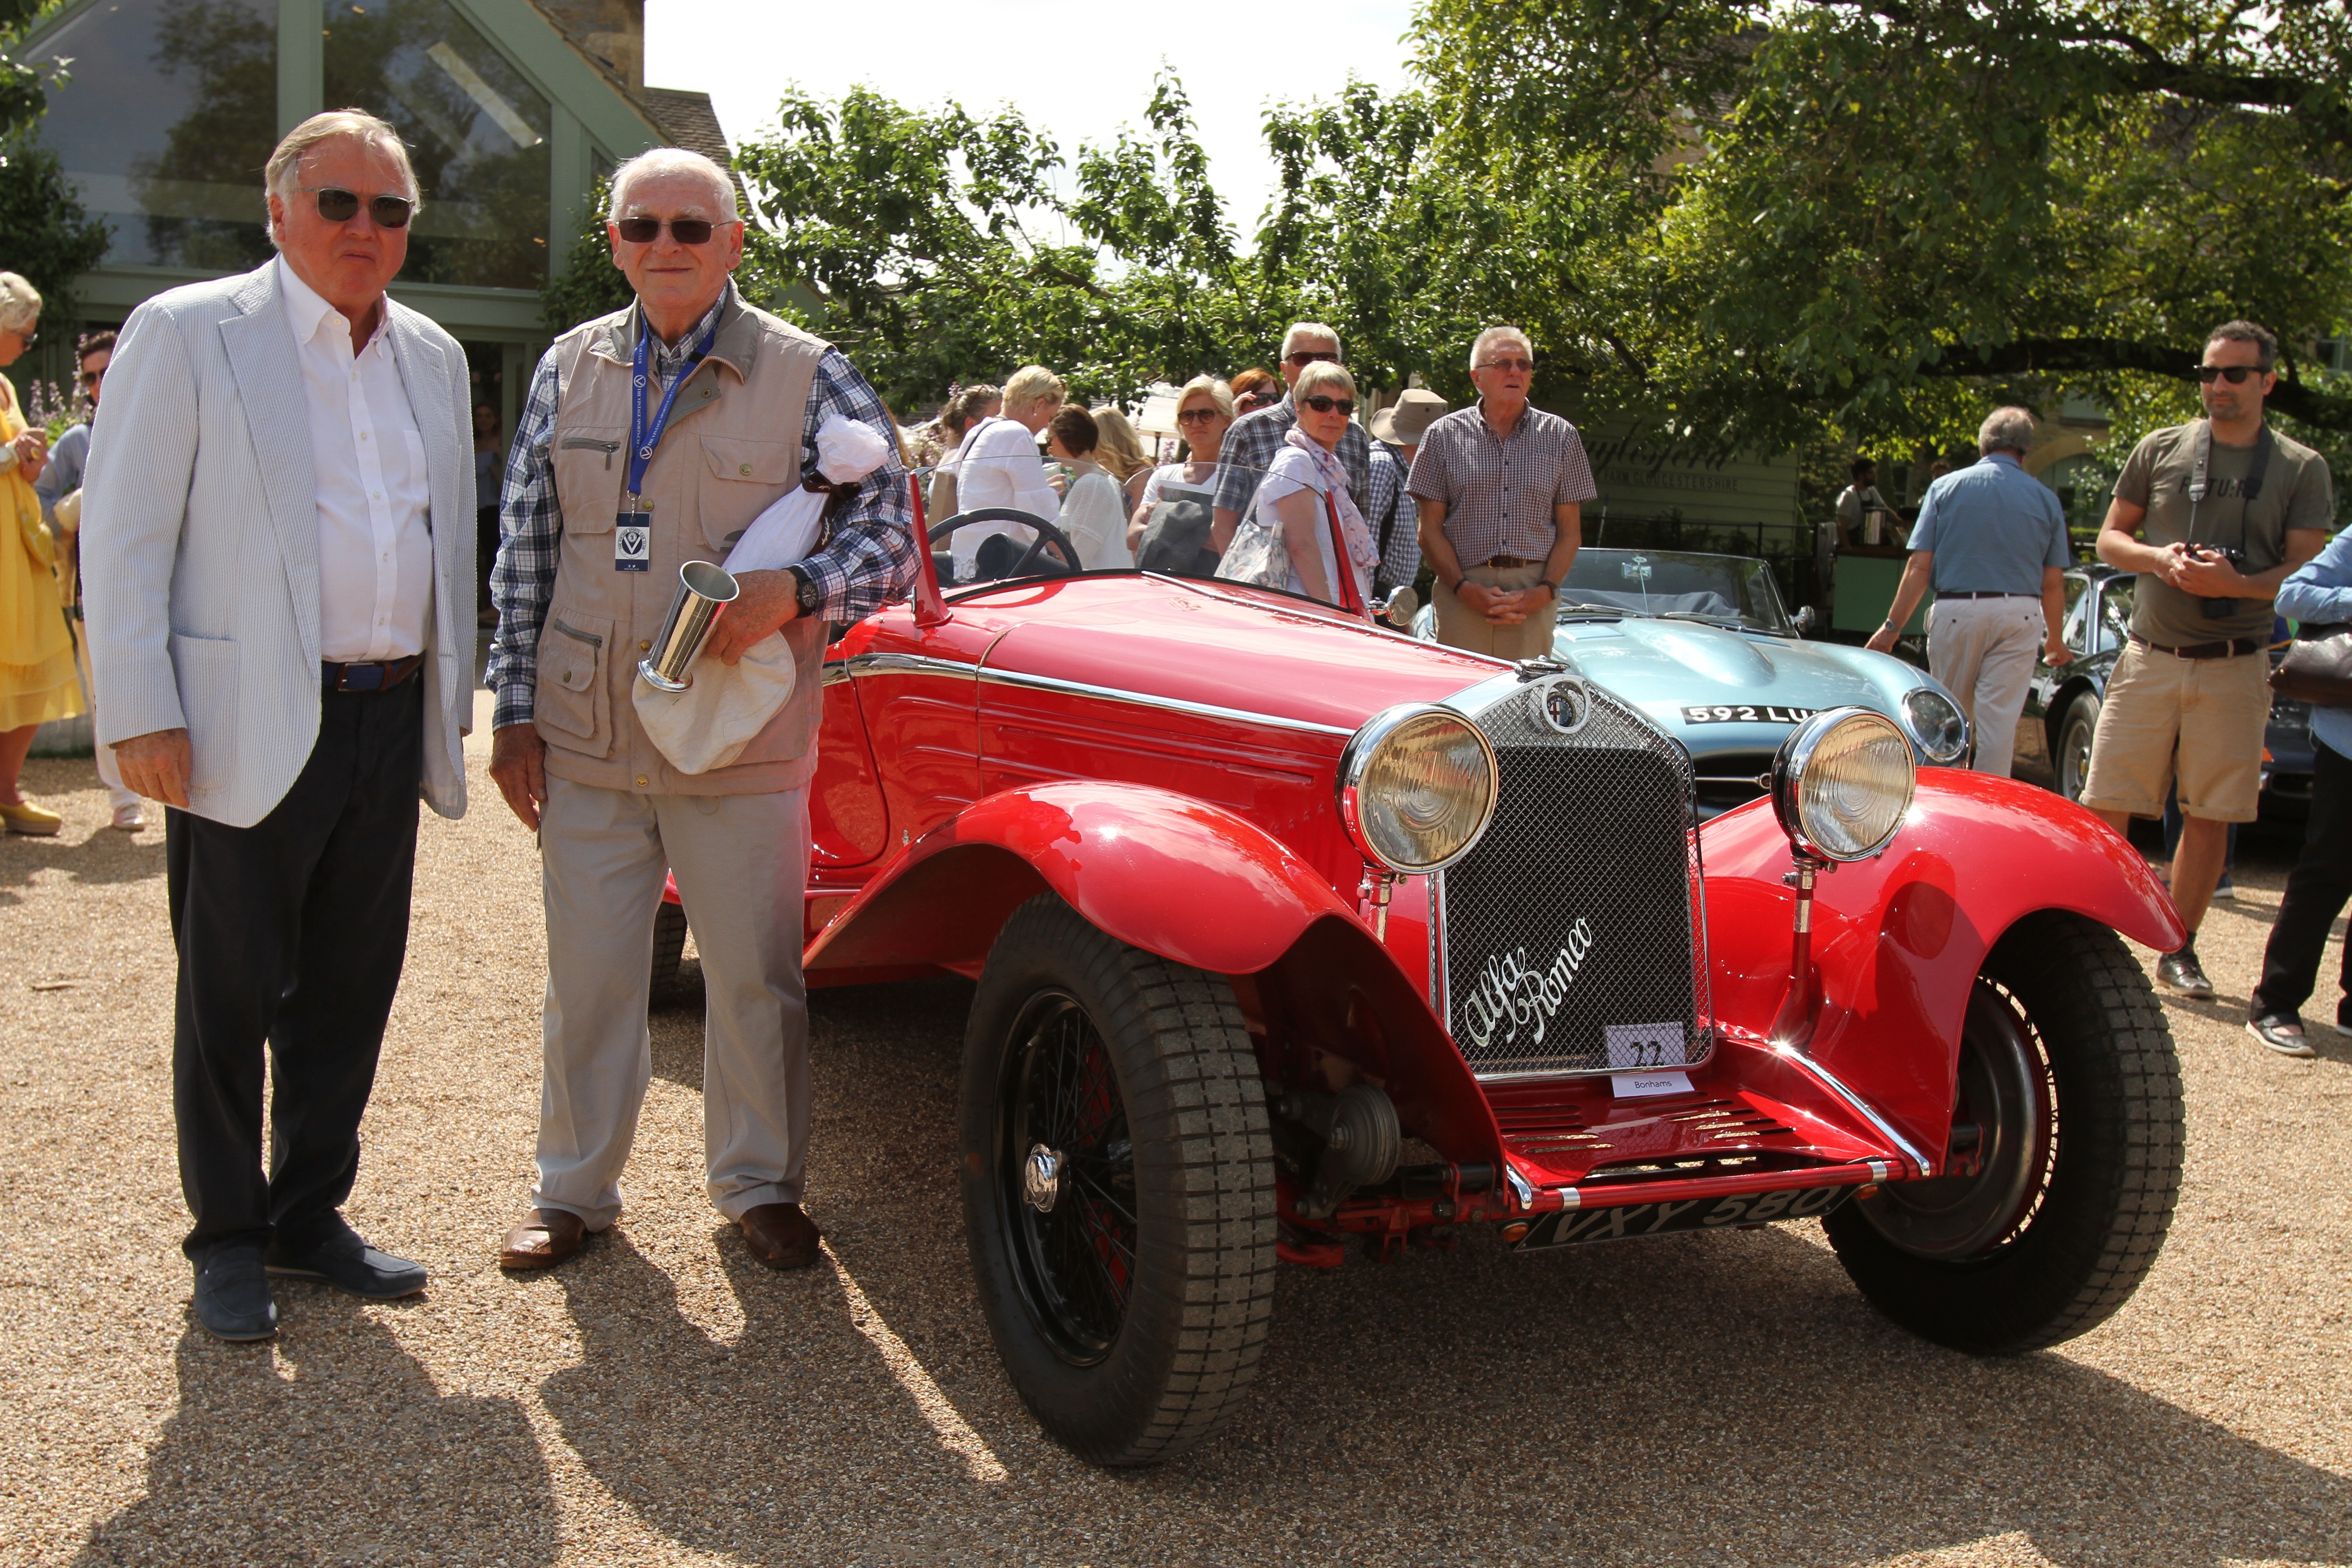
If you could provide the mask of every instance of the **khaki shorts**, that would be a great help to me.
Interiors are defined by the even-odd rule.
[[[1442,580],[1432,584],[1438,642],[1446,645],[1515,661],[1548,656],[1553,651],[1559,599],[1554,597],[1519,624],[1496,624],[1462,604]],[[1502,568],[1481,565],[1465,569],[1466,581],[1490,587],[1515,590],[1531,586],[1542,577],[1541,566]]]
[[[2168,785],[2177,782],[2179,805],[2185,816],[2226,822],[2252,821],[2258,814],[2262,758],[2270,704],[2267,658],[2261,653],[2213,659],[2187,659],[2131,642],[2126,645],[2105,688],[2082,801],[2089,808],[2150,817],[2162,815]]]

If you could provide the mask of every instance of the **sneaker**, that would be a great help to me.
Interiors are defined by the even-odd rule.
[[[115,807],[112,812],[111,827],[120,830],[136,832],[143,826],[143,809],[142,805],[135,802],[130,805]]]
[[[2158,977],[2160,983],[2186,996],[2196,999],[2211,999],[2215,994],[2215,988],[2201,968],[2194,950],[2193,940],[2177,952],[2162,956],[2158,966]]]
[[[2229,876],[2224,875],[2216,886],[2210,897],[2213,901],[2234,901],[2234,889],[2232,881]]]
[[[2251,1019],[2246,1026],[2248,1032],[2273,1051],[2287,1057],[2309,1058],[2316,1054],[2305,1037],[2304,1026],[2299,1018],[2292,1015],[2273,1014]]]

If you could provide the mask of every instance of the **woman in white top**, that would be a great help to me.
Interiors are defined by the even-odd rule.
[[[1356,408],[1353,377],[1344,367],[1327,361],[1308,365],[1291,390],[1297,419],[1258,489],[1250,512],[1240,526],[1220,565],[1219,575],[1283,589],[1330,604],[1339,603],[1339,571],[1351,574],[1360,597],[1369,602],[1372,570],[1380,558],[1370,528],[1353,500],[1336,448]],[[1337,510],[1345,559],[1336,559],[1329,512]]]
[[[1052,522],[1057,520],[1061,498],[1046,476],[1035,440],[1065,402],[1063,380],[1044,367],[1033,365],[1019,370],[1005,383],[1003,416],[979,422],[967,436],[957,453],[959,510],[967,513],[990,507],[1011,508]],[[1008,536],[1024,551],[1034,539],[1034,531],[1019,523],[992,522],[958,530],[951,542],[957,580],[971,581],[980,548],[991,537]]]
[[[1203,374],[1190,381],[1180,392],[1176,421],[1188,447],[1188,461],[1152,468],[1127,528],[1127,541],[1140,567],[1194,575],[1211,575],[1216,571],[1217,552],[1208,548],[1207,531],[1214,501],[1219,455],[1225,432],[1235,416],[1230,387],[1220,379]]]
[[[955,514],[958,506],[957,461],[963,440],[980,420],[1001,416],[1003,396],[999,389],[984,384],[963,388],[941,409],[935,423],[939,434],[944,437],[944,452],[932,459],[936,464],[926,501],[926,516],[935,523]]]
[[[1117,479],[1094,459],[1100,441],[1097,422],[1087,411],[1074,405],[1063,407],[1048,425],[1048,453],[1067,468],[1070,482],[1060,510],[1059,526],[1079,552],[1081,570],[1119,570],[1133,567],[1133,556],[1125,542],[1123,498]]]

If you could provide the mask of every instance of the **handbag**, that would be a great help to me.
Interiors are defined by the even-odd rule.
[[[2329,708],[2352,708],[2352,623],[2302,627],[2279,666],[2269,676],[2269,686],[2277,695]]]

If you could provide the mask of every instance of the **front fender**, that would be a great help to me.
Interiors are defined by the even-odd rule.
[[[1822,1002],[1809,1053],[1874,1105],[1922,1149],[1939,1154],[1948,1142],[1959,1034],[1970,989],[1994,943],[2021,918],[2045,910],[2084,915],[2159,952],[2177,948],[2186,936],[2169,896],[2139,853],[2087,811],[2049,792],[1972,771],[1922,769],[1914,805],[1892,847],[1882,856],[1822,875],[1817,887],[1812,950]],[[1794,892],[1781,882],[1790,854],[1769,802],[1756,801],[1702,826],[1712,993],[1717,1018],[1759,1037],[1768,1035],[1789,986]]]
[[[1015,788],[982,799],[902,850],[828,926],[808,951],[804,965],[813,974],[832,969],[888,969],[924,963],[975,973],[1005,914],[1039,890],[1052,890],[1108,935],[1159,956],[1213,973],[1245,975],[1274,964],[1317,919],[1334,913],[1353,923],[1358,916],[1314,868],[1248,820],[1218,806],[1150,786],[1104,782],[1066,782]]]

